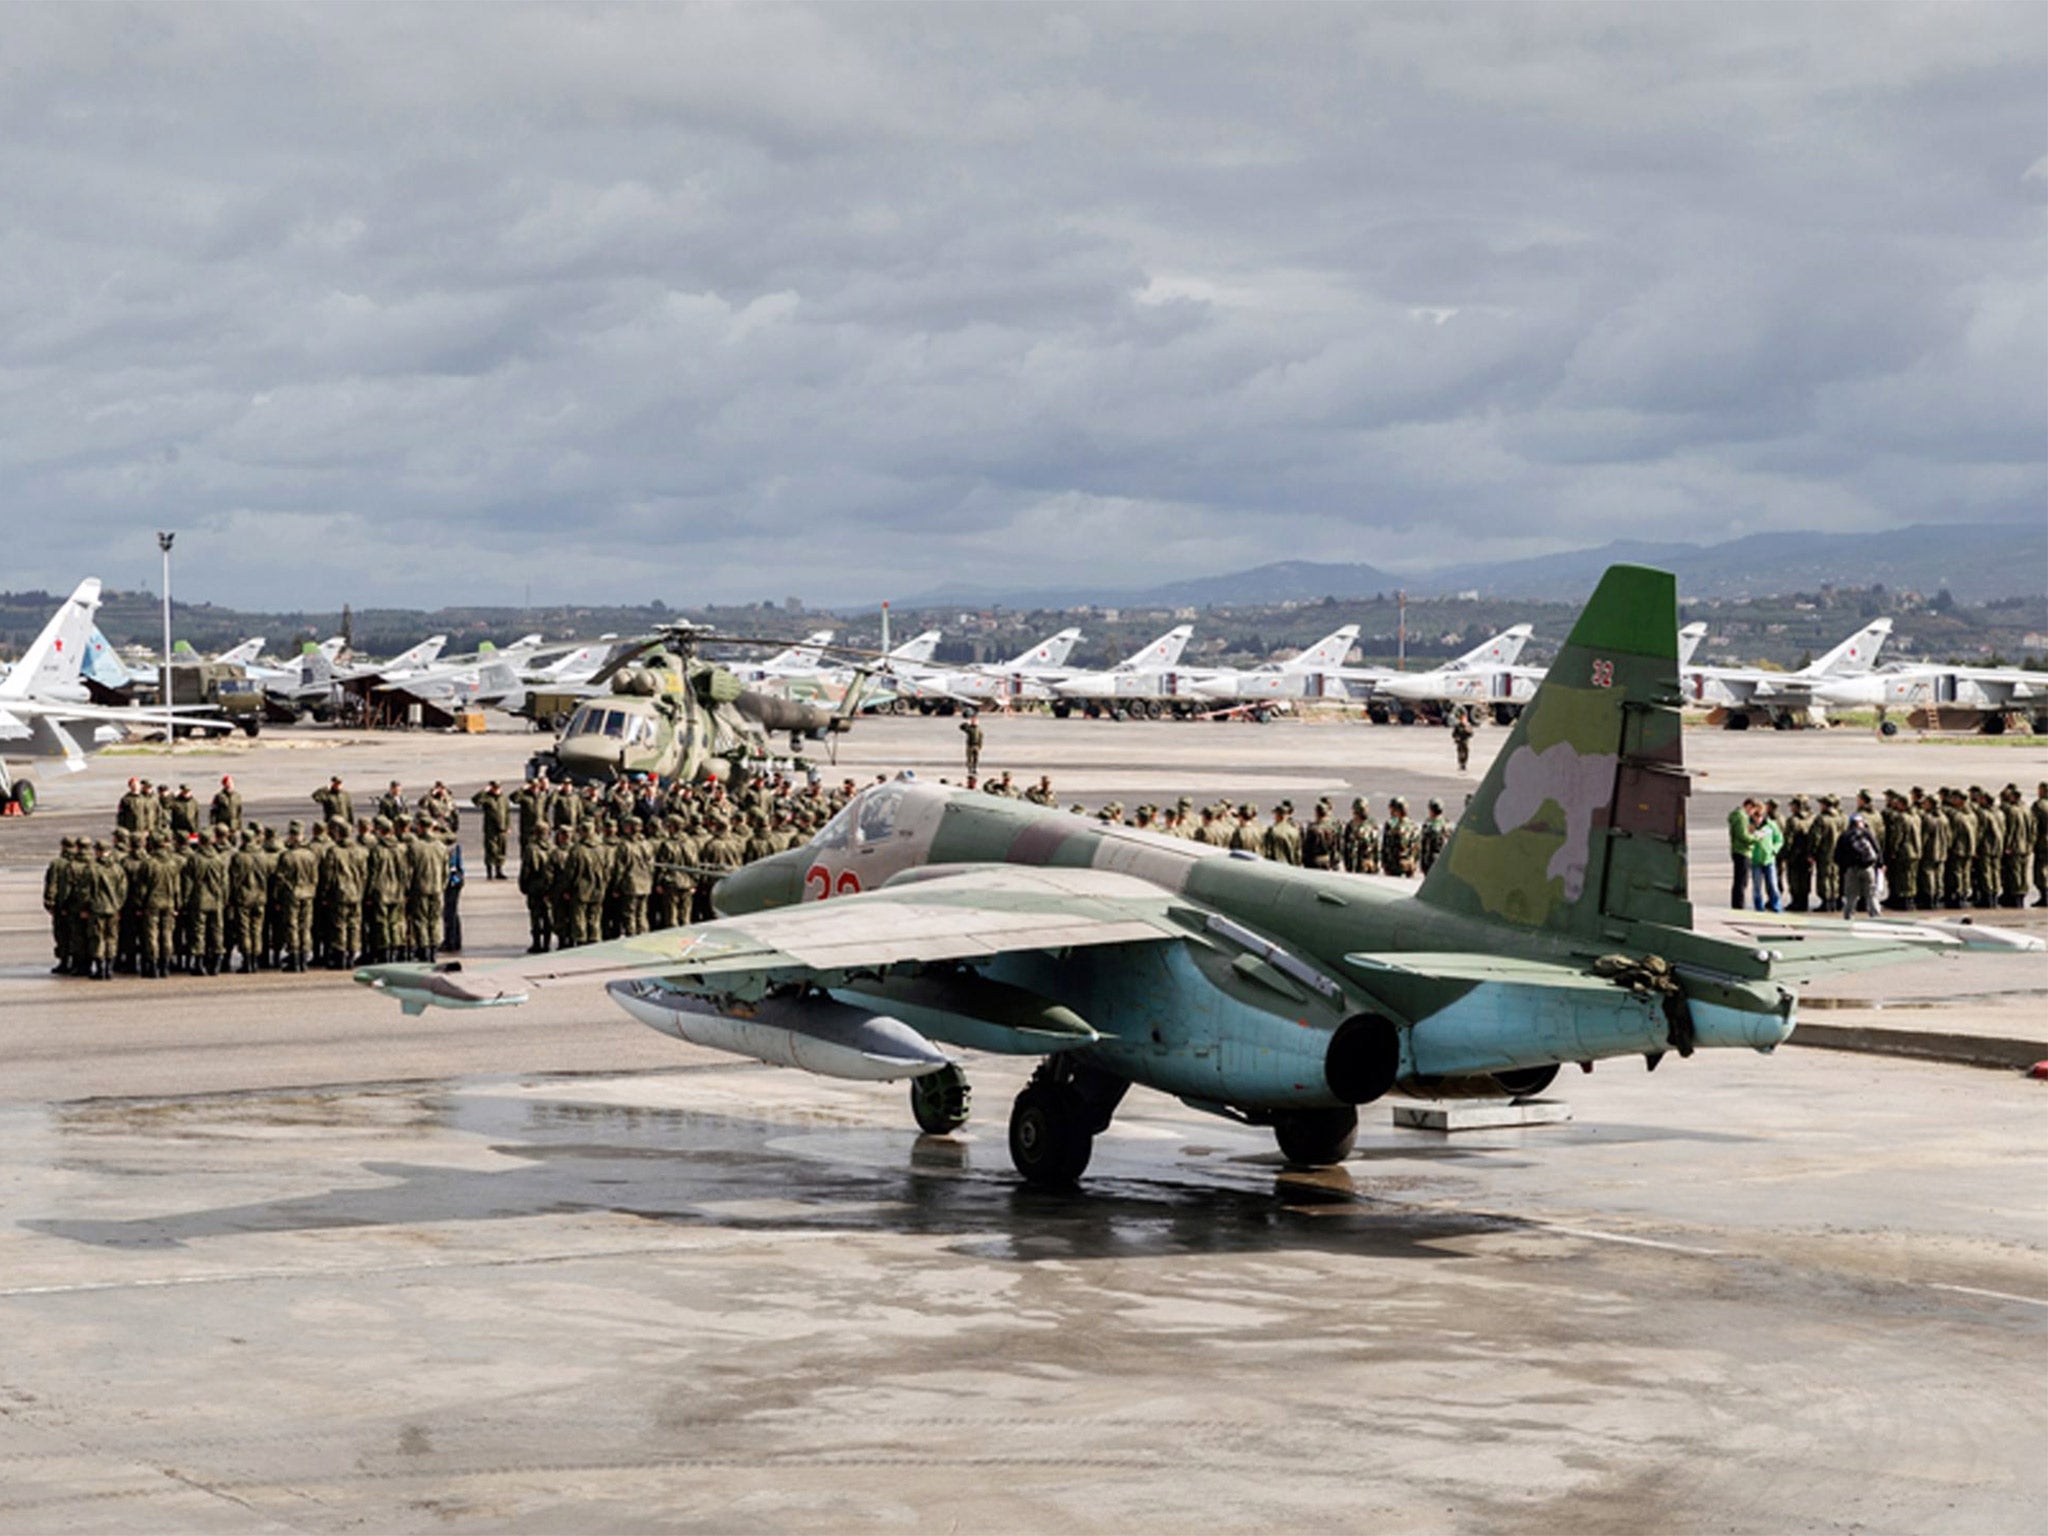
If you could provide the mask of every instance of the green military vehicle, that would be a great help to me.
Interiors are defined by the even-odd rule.
[[[196,731],[219,732],[231,727],[239,728],[247,737],[257,737],[264,719],[265,701],[260,684],[248,676],[240,664],[219,662],[174,660],[168,670],[171,681],[171,704],[178,706],[204,706],[225,719],[226,724],[210,721],[180,722],[175,729],[180,736]],[[161,706],[160,692],[148,700]]]

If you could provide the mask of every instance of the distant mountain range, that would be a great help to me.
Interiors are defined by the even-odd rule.
[[[1716,545],[1619,541],[1595,548],[1510,561],[1456,565],[1419,573],[1395,573],[1369,564],[1284,561],[1234,573],[1140,588],[999,590],[950,586],[898,601],[897,608],[912,609],[957,606],[1058,609],[1092,606],[1179,608],[1258,606],[1328,597],[1359,598],[1404,589],[1412,596],[1446,596],[1474,590],[1483,596],[1577,600],[1587,596],[1607,566],[1621,560],[1674,570],[1684,599],[1758,597],[1835,587],[1883,586],[1931,595],[1945,587],[1961,602],[2048,593],[2048,516],[2033,524],[1918,525],[1875,533],[1759,533]]]

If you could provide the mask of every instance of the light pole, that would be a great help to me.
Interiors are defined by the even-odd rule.
[[[160,696],[164,708],[167,752],[175,752],[175,741],[170,664],[172,642],[171,627],[170,561],[175,532],[159,531],[157,536],[163,562],[162,595],[163,644],[160,666]]]

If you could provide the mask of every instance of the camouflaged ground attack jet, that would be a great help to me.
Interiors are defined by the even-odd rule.
[[[807,845],[738,870],[718,887],[716,921],[474,970],[379,966],[357,974],[410,1009],[516,1004],[536,985],[599,983],[632,1016],[686,1041],[843,1078],[911,1078],[914,1116],[928,1132],[954,1128],[967,1114],[965,1078],[943,1046],[1043,1058],[1010,1114],[1011,1157],[1030,1182],[1072,1183],[1132,1084],[1274,1132],[1288,1160],[1318,1166],[1348,1155],[1360,1107],[1386,1094],[1517,1097],[1542,1091],[1563,1063],[1729,1047],[1769,1052],[1792,1033],[1796,984],[1821,973],[1908,957],[1927,944],[2039,947],[2038,941],[1940,925],[1779,924],[1765,938],[1697,932],[1688,898],[1674,578],[1646,567],[1612,567],[1423,883],[1306,870],[1061,811],[904,778],[869,787]]]

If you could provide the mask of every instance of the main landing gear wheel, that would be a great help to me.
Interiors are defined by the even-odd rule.
[[[35,784],[28,778],[15,779],[7,798],[11,799],[22,816],[32,815],[37,803],[37,793]]]
[[[1290,1164],[1307,1167],[1323,1167],[1343,1163],[1354,1147],[1359,1117],[1354,1107],[1346,1107],[1292,1111],[1275,1117],[1273,1128],[1279,1150]]]
[[[914,1119],[922,1132],[933,1135],[943,1135],[956,1130],[968,1120],[971,1112],[971,1090],[964,1073],[958,1065],[948,1065],[940,1070],[914,1078],[910,1085],[910,1100]]]
[[[1091,1159],[1093,1135],[1089,1129],[1084,1106],[1072,1089],[1063,1084],[1034,1082],[1021,1092],[1014,1103],[1009,1126],[1009,1145],[1014,1166],[1027,1182],[1044,1187],[1067,1187],[1077,1182]]]

